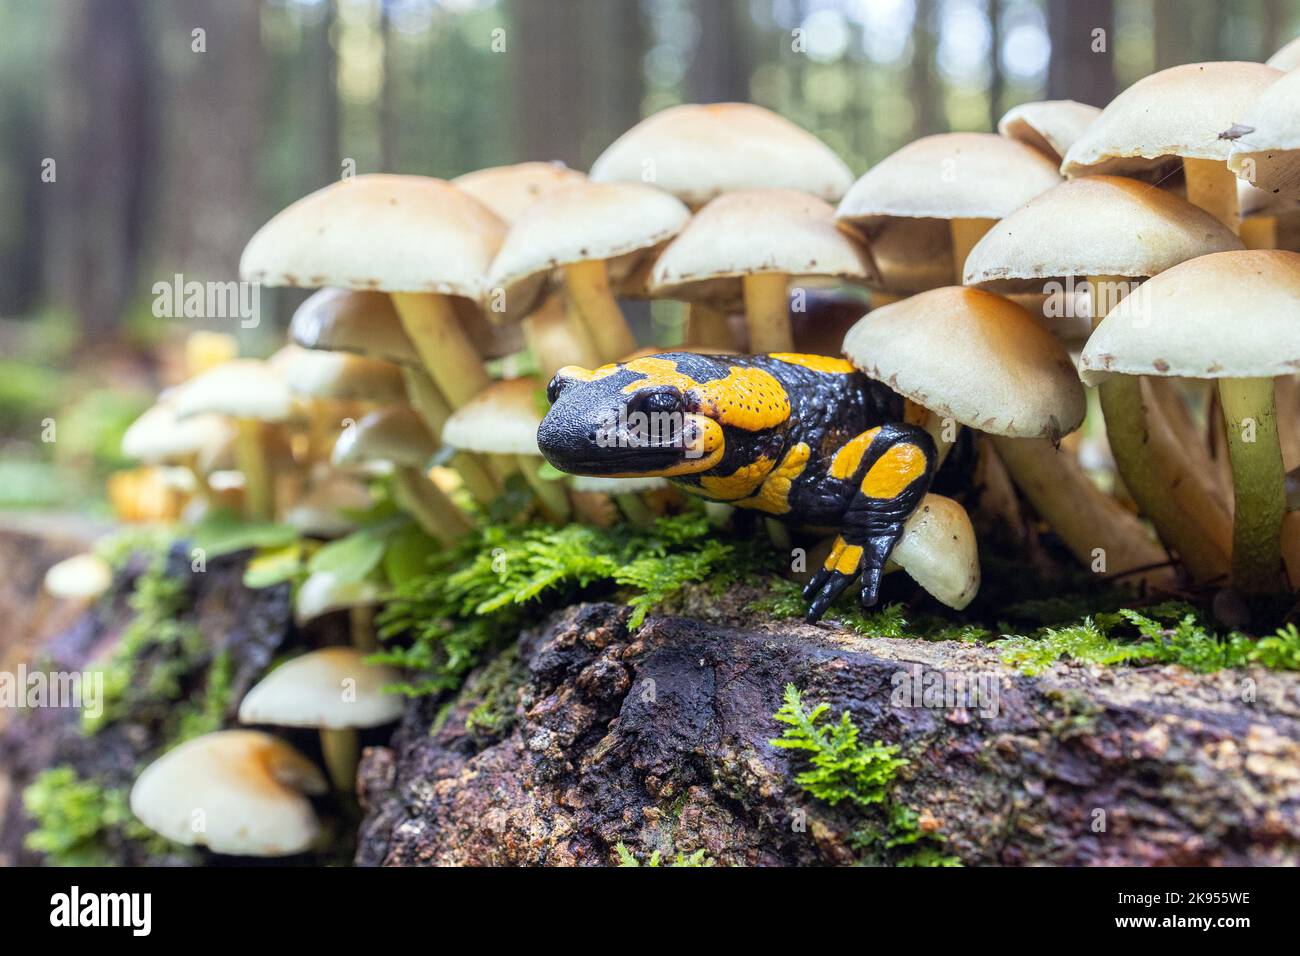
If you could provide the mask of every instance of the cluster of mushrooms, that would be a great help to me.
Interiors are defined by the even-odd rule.
[[[611,145],[586,174],[542,161],[482,170],[449,181],[410,175],[360,175],[321,189],[279,213],[249,241],[240,275],[265,285],[318,288],[293,317],[290,345],[267,361],[235,357],[211,363],[165,396],[128,434],[128,453],[190,470],[198,506],[234,502],[251,519],[278,518],[320,537],[342,534],[377,470],[392,476],[395,500],[433,538],[450,544],[471,527],[469,500],[488,505],[516,474],[534,491],[533,515],[544,520],[642,521],[665,505],[660,479],[560,479],[544,474],[535,438],[547,380],[564,364],[595,366],[651,351],[633,337],[619,299],[673,299],[687,304],[684,348],[704,352],[841,351],[867,376],[889,385],[946,452],[961,426],[980,432],[982,481],[1015,488],[1082,564],[1138,586],[1230,588],[1243,595],[1272,594],[1300,585],[1300,511],[1289,511],[1286,473],[1300,464],[1300,253],[1300,202],[1300,42],[1269,63],[1204,63],[1174,67],[1138,81],[1103,110],[1064,100],[1015,107],[992,133],[925,136],[857,178],[824,143],[770,111],[748,104],[680,105],[643,120]],[[171,839],[225,853],[276,855],[308,849],[318,829],[308,796],[328,787],[314,763],[262,730],[211,733],[172,750],[143,772],[131,796],[139,819]],[[238,716],[247,725],[319,727],[329,778],[349,791],[356,764],[356,729],[395,720],[399,707],[380,691],[395,675],[363,662],[371,638],[359,623],[353,647],[316,650],[277,668],[243,700]],[[968,516],[958,503],[931,494],[911,522],[892,559],[941,601],[960,609],[975,595],[979,570]],[[1095,386],[1116,478],[1106,491],[1085,466],[1076,435],[1090,408],[1085,386]],[[300,589],[300,617],[377,602],[377,592],[310,581]],[[843,297],[824,309],[826,288],[867,289],[870,311]]]

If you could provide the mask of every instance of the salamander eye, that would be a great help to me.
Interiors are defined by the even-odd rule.
[[[548,402],[554,404],[560,395],[564,387],[568,384],[568,380],[557,374],[552,379],[547,387],[546,394]]]
[[[656,413],[663,414],[676,412],[681,410],[681,395],[675,391],[665,390],[640,393],[634,401],[635,410],[651,414]]]

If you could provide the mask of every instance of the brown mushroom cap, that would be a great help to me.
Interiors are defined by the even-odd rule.
[[[348,352],[334,352],[311,350],[291,345],[281,350],[277,361],[288,386],[296,394],[316,399],[367,402],[382,404],[406,402],[405,386],[400,367],[395,364]]]
[[[528,206],[547,193],[560,187],[586,181],[586,175],[559,162],[538,162],[534,161],[482,169],[461,175],[451,180],[452,184],[488,207],[507,224],[513,224]]]
[[[309,849],[319,833],[319,822],[304,793],[317,795],[328,789],[316,766],[286,743],[262,732],[236,730],[207,734],[177,746],[149,765],[135,782],[130,795],[131,810],[144,825],[172,841],[186,845],[205,845],[215,853],[266,857],[292,855]]]
[[[1080,362],[1082,380],[1092,386],[1112,374],[1171,376],[1202,378],[1249,378],[1296,374],[1300,365],[1300,253],[1275,250],[1244,250],[1213,254],[1183,262],[1149,280],[1114,307],[1090,337]]]
[[[488,267],[503,238],[507,227],[491,210],[446,181],[420,176],[369,174],[331,184],[292,204],[259,229],[244,249],[239,268],[242,279],[272,285],[438,293],[480,300]]]
[[[847,334],[843,352],[864,374],[939,415],[998,436],[1056,439],[1078,428],[1085,414],[1085,397],[1073,364],[1062,346],[1026,310],[1001,296],[967,287],[949,287],[925,292],[870,312]]]
[[[311,295],[295,311],[290,324],[289,335],[292,342],[307,349],[350,352],[407,366],[422,367],[418,354],[402,325],[389,295],[379,292],[324,288]]]
[[[593,182],[645,183],[665,190],[695,208],[723,193],[760,188],[795,189],[832,202],[841,197],[853,179],[847,166],[822,141],[782,117],[759,106],[744,103],[684,104],[653,114],[620,136],[592,165],[590,177]]]
[[[543,416],[538,397],[544,390],[544,384],[530,376],[495,382],[451,415],[443,427],[442,443],[461,450],[493,454],[507,454],[541,455],[535,438]]]
[[[1232,144],[1218,135],[1240,119],[1281,72],[1262,64],[1242,62],[1217,62],[1179,65],[1142,78],[1114,99],[1067,153],[1061,171],[1070,176],[1101,173],[1136,174],[1162,169],[1178,157],[1226,161]]]
[[[374,462],[391,462],[396,465],[423,468],[427,466],[438,448],[437,441],[430,433],[423,419],[407,405],[394,405],[369,414],[342,432],[333,449],[332,461],[335,466],[359,465]]]
[[[836,210],[836,219],[869,231],[887,217],[945,219],[999,219],[1061,181],[1054,164],[1037,151],[1022,143],[989,133],[947,133],[924,137],[909,144],[875,165],[852,186]]]
[[[1026,103],[1013,107],[1000,119],[997,127],[999,134],[1023,143],[1037,150],[1058,166],[1072,145],[1102,112],[1099,108],[1071,100],[1054,100]]]
[[[879,221],[869,230],[863,230],[879,276],[865,283],[872,289],[897,295],[909,295],[952,284],[954,274],[953,249],[949,223],[943,219],[921,218],[887,218]]]
[[[1045,281],[1072,276],[1151,276],[1185,260],[1210,253],[1243,248],[1240,239],[1212,215],[1173,194],[1137,180],[1108,176],[1086,176],[1063,182],[997,223],[972,249],[965,266],[964,283],[998,291],[1041,291]]]
[[[275,668],[246,694],[238,710],[241,723],[333,729],[374,727],[397,720],[403,708],[401,695],[385,693],[385,688],[400,681],[400,673],[389,666],[367,664],[363,652],[351,647],[329,647],[296,657]]]
[[[735,302],[741,298],[740,280],[748,274],[781,273],[793,276],[822,276],[862,282],[875,275],[866,250],[852,238],[836,228],[832,206],[814,196],[786,189],[763,189],[725,193],[704,206],[658,257],[651,276],[651,289],[655,294],[694,301]]]

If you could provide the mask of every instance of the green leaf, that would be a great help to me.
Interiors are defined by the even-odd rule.
[[[394,588],[401,588],[427,572],[431,557],[441,550],[442,545],[424,532],[412,522],[396,532],[389,538],[383,561],[383,568],[388,584]]]
[[[305,573],[304,561],[305,549],[302,541],[296,541],[284,547],[260,550],[249,562],[244,572],[243,579],[244,586],[253,589],[271,587],[287,581],[294,581]]]
[[[353,583],[365,579],[377,568],[384,559],[387,543],[385,535],[366,528],[329,543],[316,552],[308,563],[308,570],[312,573],[331,573],[341,583]]]
[[[229,509],[220,509],[207,514],[202,521],[193,527],[190,537],[193,546],[204,550],[209,558],[244,550],[260,548],[273,549],[287,546],[299,538],[299,533],[295,528],[283,524],[264,522],[246,522]]]

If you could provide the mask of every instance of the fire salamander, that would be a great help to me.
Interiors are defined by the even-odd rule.
[[[794,353],[736,356],[664,353],[588,370],[574,365],[560,369],[547,389],[552,406],[537,431],[539,448],[550,464],[567,473],[613,477],[664,477],[704,498],[762,512],[793,523],[838,528],[832,552],[804,590],[809,622],[817,621],[838,595],[860,574],[862,604],[874,606],[883,569],[906,520],[927,492],[935,470],[935,446],[924,429],[906,421],[903,399],[883,385],[869,380],[842,359]]]

